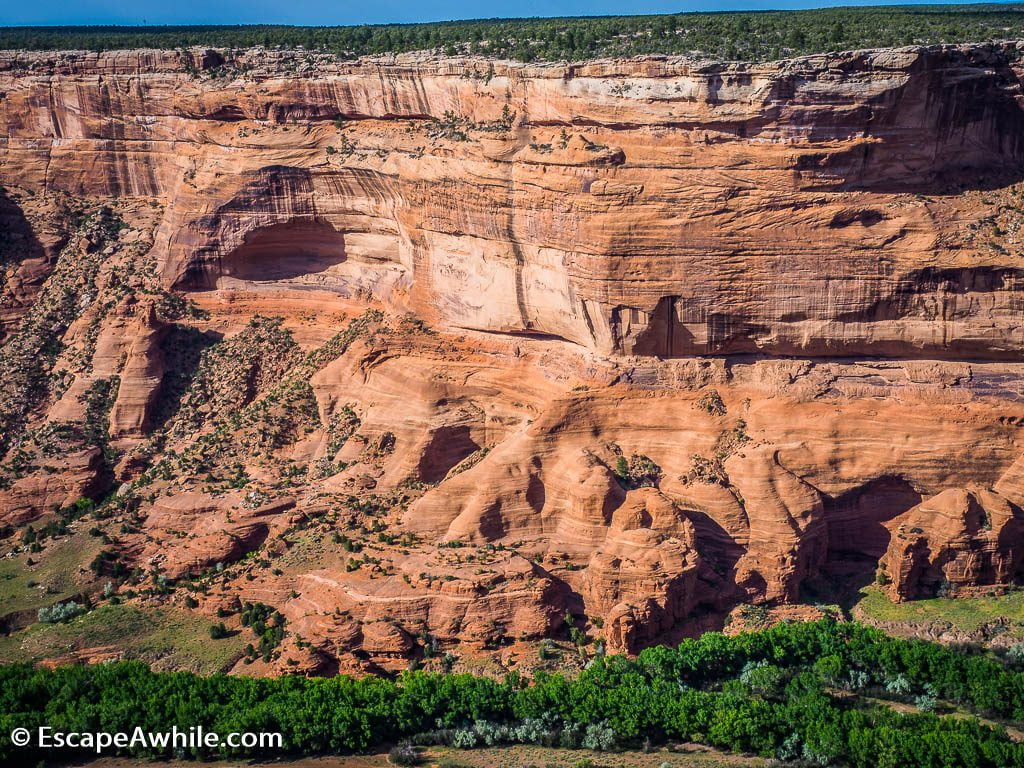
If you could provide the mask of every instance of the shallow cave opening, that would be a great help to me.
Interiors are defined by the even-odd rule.
[[[421,481],[428,483],[438,483],[446,477],[449,471],[480,448],[479,444],[474,440],[470,428],[464,425],[442,426],[434,431],[420,458],[418,472]]]
[[[346,260],[346,255],[344,234],[334,229],[329,223],[313,220],[301,220],[277,224],[255,230],[246,237],[244,243],[222,258],[220,265],[221,275],[252,282],[286,281],[326,271]]]
[[[881,476],[838,496],[825,498],[825,516],[828,532],[828,549],[826,559],[821,570],[821,577],[806,585],[809,592],[820,598],[827,596],[842,604],[855,598],[861,588],[871,583],[875,578],[879,561],[888,549],[891,537],[886,523],[903,514],[922,501],[922,497],[908,481],[898,476]]]

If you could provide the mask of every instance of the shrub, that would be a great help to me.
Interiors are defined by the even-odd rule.
[[[867,672],[860,670],[850,670],[848,677],[847,688],[852,691],[859,691],[864,689],[870,682],[870,676]]]
[[[900,673],[887,681],[885,687],[887,692],[898,695],[905,695],[909,693],[911,689],[911,684],[904,674]]]
[[[656,487],[663,473],[660,467],[648,457],[642,454],[633,454],[628,461],[624,456],[617,456],[614,472],[615,476],[625,488],[630,489],[645,487]]]
[[[627,459],[621,455],[617,457],[614,473],[619,480],[623,482],[628,482],[629,476],[629,465]]]
[[[915,697],[915,706],[922,712],[934,712],[937,704],[935,697],[927,694],[923,694]]]
[[[814,671],[823,682],[830,685],[835,685],[839,683],[843,676],[845,666],[842,659],[838,655],[832,654],[821,658],[814,663]]]
[[[1006,652],[1006,658],[1011,664],[1017,667],[1024,667],[1024,643],[1016,643],[1008,648]]]
[[[712,459],[703,457],[698,454],[691,454],[691,470],[679,479],[685,484],[694,483],[728,485],[728,478],[721,461],[716,458]]]
[[[63,603],[58,603],[51,606],[40,608],[38,611],[38,622],[51,624],[65,622],[86,612],[86,610],[80,603],[73,601],[68,601]]]
[[[889,6],[793,11],[664,14],[635,16],[476,20],[445,23],[332,27],[289,27],[273,26],[180,28],[111,28],[95,27],[2,29],[1,49],[107,50],[129,48],[172,48],[196,45],[220,48],[243,48],[256,45],[281,49],[283,67],[294,67],[299,56],[320,51],[344,58],[431,49],[446,56],[477,54],[522,61],[578,61],[601,57],[626,57],[650,53],[696,55],[702,58],[759,61],[824,52],[914,44],[955,43],[994,39],[1020,39],[1023,26],[1014,6],[972,5],[959,7],[915,9]],[[240,62],[227,60],[219,66],[201,69],[188,62],[184,71],[195,80],[240,71]],[[487,86],[495,76],[490,68],[467,75]],[[510,128],[515,117],[508,111],[495,127]],[[630,90],[629,83],[617,83],[610,91],[620,95]],[[336,131],[345,128],[343,116],[334,121]]]
[[[419,755],[415,747],[409,742],[402,742],[391,749],[388,754],[388,759],[391,764],[399,766],[414,766],[418,764],[420,760]]]
[[[452,746],[459,749],[471,749],[477,746],[478,740],[477,734],[474,729],[465,728],[456,730],[452,735]]]
[[[597,751],[606,751],[614,747],[616,743],[616,734],[606,720],[602,722],[588,725],[582,740],[582,744],[585,748]]]
[[[725,404],[717,390],[712,389],[700,397],[696,404],[698,408],[712,415],[722,415],[726,413],[726,408]]]
[[[767,664],[767,662],[762,661],[757,663],[752,662],[747,664],[740,676],[740,681],[753,692],[763,694],[774,694],[778,692],[785,678],[785,672],[777,666]]]
[[[778,759],[788,762],[795,761],[803,754],[801,736],[797,733],[793,733],[786,737],[786,738],[778,748],[776,752]]]
[[[567,749],[576,749],[580,747],[582,743],[582,736],[583,726],[578,723],[566,723],[560,732],[558,746]]]
[[[841,764],[856,768],[877,768],[879,764],[991,768],[1024,765],[1024,746],[973,717],[944,718],[920,712],[906,713],[865,700],[856,704],[832,695],[815,666],[834,654],[842,663],[826,662],[827,670],[872,670],[899,695],[919,694],[925,709],[932,699],[955,700],[964,708],[1009,720],[1024,719],[1024,677],[996,658],[922,642],[887,637],[880,631],[850,623],[819,621],[727,636],[713,631],[670,648],[646,649],[635,658],[609,656],[572,675],[538,673],[531,681],[511,674],[503,683],[484,676],[406,672],[394,678],[306,678],[262,679],[154,673],[135,661],[40,670],[29,665],[0,665],[0,710],[58,722],[111,722],[124,712],[145,711],[152,722],[173,722],[183,701],[217,732],[238,729],[237,713],[259,701],[258,718],[279,728],[294,752],[309,755],[340,751],[363,752],[382,743],[445,744],[467,749],[482,744],[529,743],[570,748],[610,749],[620,740],[684,741],[815,764]],[[790,682],[769,698],[742,687],[780,670]],[[249,618],[267,632],[281,626],[272,608],[247,606]],[[25,752],[16,756],[0,741],[0,764],[24,764]],[[130,751],[132,757],[173,757],[170,749]],[[271,651],[248,644],[246,658]],[[193,758],[215,757],[217,753],[200,749]],[[270,756],[251,749],[244,757]],[[45,756],[30,750],[31,763]]]

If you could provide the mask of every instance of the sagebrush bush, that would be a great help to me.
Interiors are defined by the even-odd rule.
[[[84,606],[74,601],[68,601],[63,603],[58,603],[51,606],[40,608],[38,611],[38,621],[42,623],[47,623],[51,624],[65,622],[86,612]]]

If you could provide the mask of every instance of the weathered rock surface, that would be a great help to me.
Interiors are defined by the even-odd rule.
[[[778,354],[1013,359],[1024,343],[1016,324],[1020,274],[1011,253],[970,239],[962,224],[962,197],[931,194],[1018,181],[1024,166],[1024,112],[1013,45],[898,50],[821,56],[768,65],[703,65],[668,59],[558,66],[495,65],[493,75],[481,77],[481,62],[469,60],[334,63],[312,56],[291,76],[286,54],[206,54],[209,74],[190,75],[180,53],[6,54],[0,62],[5,101],[0,168],[7,182],[87,194],[157,197],[169,205],[154,251],[167,284],[201,289],[282,282],[354,296],[372,296],[446,326],[556,335],[600,351],[665,356],[763,351]]]
[[[950,488],[923,502],[900,517],[883,564],[892,579],[891,589],[900,599],[939,594],[955,594],[958,589],[986,584],[1011,584],[1024,558],[1024,512],[1018,507],[990,490],[971,490]]]
[[[141,570],[124,578],[205,579],[196,610],[222,614],[259,601],[282,612],[290,634],[262,672],[396,669],[450,647],[483,654],[580,629],[628,652],[693,631],[745,601],[788,611],[806,585],[831,580],[846,589],[886,576],[894,600],[1013,583],[1022,577],[1024,508],[1021,225],[1024,221],[1024,75],[1014,43],[845,53],[753,66],[658,58],[542,66],[414,56],[340,63],[320,54],[258,51],[0,53],[0,220],[9,232],[0,261],[1,522],[21,526],[85,496],[105,500],[118,562]]]
[[[215,497],[206,494],[189,492],[166,497],[154,502],[146,518],[147,544],[135,558],[149,569],[154,568],[167,577],[174,579],[229,563],[260,547],[267,538],[275,524],[283,529],[281,514],[294,506],[294,499],[285,497],[268,504],[257,504],[238,493]]]

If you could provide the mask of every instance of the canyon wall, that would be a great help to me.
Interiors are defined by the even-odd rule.
[[[455,60],[331,63],[316,55],[194,53],[192,61],[170,52],[4,56],[3,177],[10,183],[83,194],[158,198],[169,209],[154,246],[167,285],[190,290],[287,279],[380,299],[443,326],[558,336],[603,353],[678,356],[724,353],[1014,359],[1023,342],[1016,321],[1021,274],[1015,259],[964,229],[958,197],[929,200],[928,195],[1016,182],[1024,166],[1024,113],[1014,45],[854,53],[763,65],[700,65],[668,59],[541,67]],[[285,255],[303,257],[280,269],[266,263]]]
[[[618,649],[631,650],[693,630],[687,622],[743,602],[793,603],[808,589],[880,582],[894,599],[1012,585],[1024,560],[1020,427],[1024,422],[1024,278],[1020,242],[1024,210],[1024,101],[1018,43],[840,53],[765,64],[723,64],[658,57],[563,66],[409,56],[346,62],[316,52],[246,51],[0,52],[0,219],[4,224],[0,422],[5,453],[0,518],[18,527],[82,496],[112,499],[139,527],[117,541],[117,558],[180,579],[259,551],[282,562],[275,575],[240,570],[199,608],[210,612],[242,598],[277,604],[325,656],[350,663],[359,648],[381,664],[418,652],[417,632],[495,650],[507,636],[535,639],[579,623]],[[379,536],[353,569],[354,555],[299,555],[293,536],[311,521]]]

